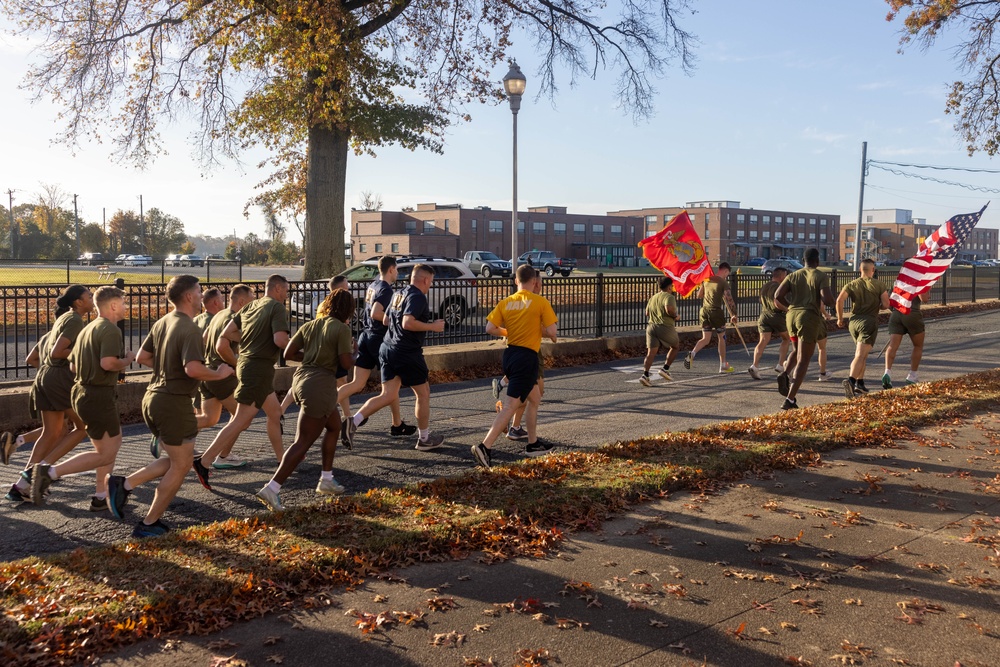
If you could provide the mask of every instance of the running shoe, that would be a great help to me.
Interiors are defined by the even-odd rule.
[[[17,447],[13,433],[5,431],[0,436],[0,460],[2,460],[3,465],[8,465],[13,454],[16,451]]]
[[[790,410],[799,408],[795,399],[786,398],[781,408],[783,410]]]
[[[478,464],[482,467],[489,469],[491,468],[491,450],[481,443],[477,443],[471,447],[472,453]]]
[[[751,378],[755,380],[760,380],[762,379],[759,373],[757,368],[754,366],[750,366],[747,371]]]
[[[894,388],[893,387],[890,374],[887,370],[881,378],[882,387],[886,390]]]
[[[831,374],[827,372],[821,372],[818,377],[817,380],[821,382],[827,382],[833,380],[833,378]]]
[[[401,420],[401,424],[398,426],[391,426],[390,433],[391,437],[407,437],[411,436],[417,432],[417,427],[414,425],[410,425]]]
[[[852,378],[847,378],[843,380],[842,385],[844,390],[845,396],[848,400],[852,399],[856,396],[854,383],[852,382]]]
[[[658,372],[661,377],[668,382],[672,381],[672,377],[667,369],[661,368]]]
[[[523,441],[527,440],[528,436],[527,432],[524,428],[520,427],[515,427],[511,426],[508,430],[506,435],[507,439],[514,441]]]
[[[545,442],[539,439],[534,443],[530,443],[526,446],[525,453],[528,457],[539,457],[551,452],[555,448],[552,443]]]
[[[159,459],[160,455],[160,444],[157,436],[152,434],[149,445],[149,449],[150,453],[154,459]]]
[[[858,379],[855,384],[856,390],[864,394],[870,393],[865,384],[864,379]]]
[[[693,357],[691,353],[688,353],[685,357],[683,361],[683,366],[684,364],[685,369],[691,369],[693,362]]]
[[[907,385],[912,385],[918,383],[918,379],[917,375],[911,372],[907,375],[905,380]]]
[[[281,503],[279,493],[274,491],[266,485],[255,493],[255,497],[261,501],[268,508],[273,511],[281,511],[284,509]]]
[[[16,484],[12,484],[10,490],[5,494],[4,498],[9,501],[16,502],[22,502],[30,499],[18,488]]]
[[[444,441],[444,436],[437,433],[428,433],[427,439],[422,439],[418,437],[414,448],[418,451],[430,451],[441,447]]]
[[[209,482],[210,470],[203,465],[202,457],[193,458],[193,468],[199,481],[207,490],[211,491],[212,489]]]
[[[342,494],[346,491],[345,487],[334,479],[328,480],[321,478],[316,488],[316,493],[320,495],[337,495]]]
[[[37,463],[34,467],[32,475],[31,491],[30,493],[31,501],[36,505],[40,505],[44,504],[46,493],[53,480],[49,474],[49,470],[53,467],[48,464]]]
[[[719,374],[727,374],[734,373],[735,369],[732,365],[728,365],[724,367],[720,367],[719,372]]]
[[[640,376],[639,381],[640,384],[646,387],[651,387],[652,383],[648,373],[644,373],[644,374]]]
[[[343,445],[349,450],[353,450],[353,440],[358,427],[354,422],[353,417],[349,417],[343,424],[341,438]]]
[[[133,531],[132,536],[138,538],[144,538],[161,536],[167,533],[171,530],[164,522],[158,520],[149,526],[142,521],[138,523]]]
[[[237,457],[233,456],[224,457],[220,456],[215,459],[211,466],[216,469],[232,469],[246,466],[248,462]]]
[[[782,373],[777,376],[777,385],[779,393],[783,396],[787,396],[789,392],[790,388],[790,381],[788,375],[784,373]]]
[[[126,477],[117,475],[109,475],[107,479],[108,495],[106,502],[107,507],[115,518],[119,520],[123,520],[124,509],[131,491],[127,490],[124,485]]]
[[[100,498],[96,496],[92,496],[91,501],[89,508],[90,512],[100,512],[108,509],[107,502],[106,498]]]
[[[495,400],[499,400],[501,394],[502,388],[500,378],[493,378],[491,381],[492,394]]]
[[[779,374],[784,373],[784,367],[783,365],[779,363],[774,367],[774,371]]]

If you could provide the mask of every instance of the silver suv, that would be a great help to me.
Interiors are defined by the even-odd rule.
[[[408,283],[413,266],[421,263],[430,265],[435,270],[435,277],[428,295],[429,306],[434,316],[444,320],[449,327],[458,326],[478,309],[478,295],[477,278],[463,261],[455,258],[440,258],[420,256],[398,256],[397,260],[398,278],[396,285],[397,289]],[[292,313],[305,318],[312,318],[320,302],[326,295],[327,285],[313,284],[313,289],[293,290],[290,299],[290,309]],[[355,297],[362,296],[369,283],[378,277],[378,258],[373,258],[357,264],[338,274],[347,277]],[[359,300],[359,315],[364,303]]]

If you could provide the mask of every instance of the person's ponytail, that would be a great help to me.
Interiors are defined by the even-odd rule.
[[[68,286],[64,291],[62,295],[56,300],[56,317],[60,316],[72,308],[73,303],[80,298],[87,290],[87,286],[78,284]]]

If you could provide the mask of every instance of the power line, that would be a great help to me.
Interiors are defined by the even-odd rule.
[[[1000,170],[993,169],[958,167],[953,167],[938,165],[928,165],[901,163],[884,161],[869,160],[870,165],[880,164],[885,165],[889,165],[901,167],[925,169],[958,171],[962,171],[976,173],[985,173],[1000,174]]]
[[[1000,189],[974,185],[940,179],[902,171],[883,166],[882,163],[877,163],[874,161],[869,161],[869,166],[900,176],[952,186],[964,188],[970,190],[986,193],[996,193],[1000,194]]]

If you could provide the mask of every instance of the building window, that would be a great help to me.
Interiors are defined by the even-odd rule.
[[[766,215],[762,217],[762,223],[765,224],[770,224],[771,221],[770,216]]]
[[[815,241],[816,239],[816,233],[812,232],[810,232],[809,235],[809,240],[811,241]]]
[[[366,244],[362,243],[360,244],[359,245],[359,252],[363,253],[367,251],[366,246]]]
[[[445,233],[448,233],[450,229],[450,221],[447,219],[445,219],[444,224],[444,229]]]
[[[710,237],[710,233],[708,225],[706,223],[704,234],[704,239],[709,239]]]
[[[622,225],[610,225],[610,231],[611,235],[621,236],[622,232]]]
[[[416,233],[416,220],[405,220],[405,232],[408,234],[412,234]]]
[[[740,229],[736,229],[736,238],[739,239],[743,239],[745,235],[744,230]]]
[[[758,217],[756,214],[752,214],[748,217],[750,217],[750,224],[755,225],[756,225],[758,221]]]
[[[798,232],[798,240],[804,240],[805,238],[805,233],[803,232]]]
[[[781,216],[775,216],[775,223],[778,224],[782,224],[783,220],[783,217]]]
[[[525,222],[523,221],[518,221],[517,229],[518,233],[519,233],[523,234],[525,230]]]
[[[546,224],[543,222],[534,222],[532,226],[532,230],[534,234],[545,234],[546,230]]]
[[[778,241],[782,240],[782,231],[778,230],[777,229],[774,233],[774,241]]]
[[[798,223],[800,226],[804,226],[805,224],[805,218],[800,217],[799,219],[798,217]]]
[[[478,230],[477,229],[477,219],[471,219],[471,229],[474,231]]]
[[[810,218],[809,221],[810,226],[816,226],[817,221],[816,218]]]
[[[553,223],[553,231],[555,235],[566,235],[566,223]]]
[[[827,234],[825,233],[821,233],[820,236],[820,241],[822,242],[826,242],[827,240]]]
[[[602,224],[596,224],[592,226],[592,231],[595,235],[598,234],[603,235],[604,233],[604,225]]]
[[[820,219],[820,226],[827,226],[827,220],[825,219]]]
[[[705,213],[704,215],[705,219],[705,224],[708,225],[710,221],[710,215],[709,213]]]
[[[399,243],[392,243],[391,246],[391,252],[394,253],[398,253],[399,251]]]
[[[648,215],[644,218],[647,228],[653,228],[657,223],[658,219],[656,215]]]
[[[435,231],[435,225],[433,220],[425,220],[423,224],[424,232],[426,233]]]
[[[743,214],[737,214],[737,222],[741,224],[745,223],[745,215]]]
[[[586,227],[585,224],[579,223],[573,223],[573,231],[574,235],[585,235],[586,231]]]
[[[381,243],[376,243],[375,246],[375,252],[380,254],[383,250],[383,244]]]
[[[867,217],[866,215],[866,222],[870,222],[869,223],[873,222],[873,217],[872,215],[868,215]]]
[[[765,241],[770,239],[770,230],[763,230],[762,233],[762,237]]]
[[[502,233],[503,224],[501,220],[489,220],[489,233]]]
[[[751,240],[756,240],[757,238],[757,230],[750,230],[749,236]]]

